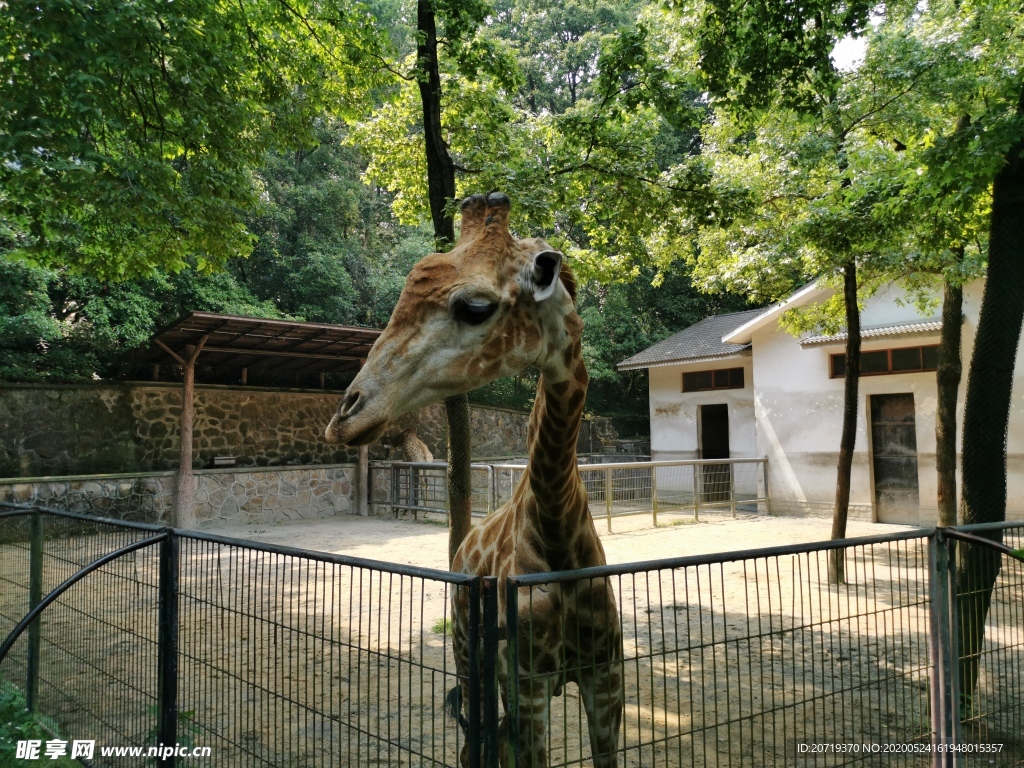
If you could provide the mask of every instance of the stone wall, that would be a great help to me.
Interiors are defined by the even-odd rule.
[[[329,517],[356,511],[356,467],[350,464],[241,471],[220,469],[196,471],[196,517],[201,529],[229,524],[263,524],[292,520]],[[35,505],[126,520],[160,523],[169,523],[173,508],[175,475],[169,471],[129,475],[94,475],[0,480],[0,501]]]
[[[15,477],[150,472],[175,468],[178,460],[181,387],[176,383],[125,383],[73,385],[0,384],[0,477]],[[357,460],[356,450],[326,443],[322,434],[338,403],[341,392],[197,385],[196,392],[194,467],[209,467],[214,456],[234,456],[239,467],[350,463]],[[520,410],[471,406],[474,457],[525,455],[528,414]],[[440,402],[400,419],[389,434],[413,427],[440,461],[446,457],[446,416]],[[387,451],[381,443],[370,446],[371,459],[385,459]],[[589,431],[586,424],[581,432],[581,451],[590,451]],[[595,429],[595,445],[599,445],[607,429]]]

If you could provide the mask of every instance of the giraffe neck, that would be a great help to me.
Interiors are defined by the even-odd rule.
[[[540,537],[553,565],[565,555],[579,526],[589,522],[589,511],[583,486],[578,473],[576,449],[588,382],[588,377],[582,359],[580,343],[576,341],[565,355],[566,366],[542,374],[530,418],[528,435],[529,449],[528,482],[536,503],[524,507],[529,518],[523,522],[534,528]]]

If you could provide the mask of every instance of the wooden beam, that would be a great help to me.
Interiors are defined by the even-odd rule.
[[[182,357],[172,350],[158,338],[154,338],[153,341],[171,356],[173,359],[177,360],[180,364],[185,365],[185,361]]]
[[[241,348],[229,347],[209,346],[205,348],[205,352],[239,355],[251,355],[259,357],[282,357],[312,359],[337,361],[346,360],[356,361],[366,359],[358,357],[358,353],[354,355],[334,355],[314,353],[292,352],[281,350],[269,350],[257,348]]]

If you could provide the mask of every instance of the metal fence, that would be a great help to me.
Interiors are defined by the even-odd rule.
[[[210,534],[95,519],[69,513],[33,511],[0,520],[0,619],[5,636],[45,594],[104,556],[110,559],[57,596],[13,645],[0,667],[2,678],[25,687],[29,705],[59,723],[63,739],[89,739],[110,747],[188,744],[209,748],[215,766],[456,766],[464,735],[443,716],[444,693],[457,684],[448,650],[451,644],[450,599],[454,590],[467,589],[475,606],[479,580],[458,574],[229,539]],[[92,765],[151,765],[144,750],[135,760],[102,756],[97,748]]]
[[[932,530],[562,572],[481,578],[53,511],[13,510],[0,517],[0,633],[10,636],[0,649],[0,676],[26,690],[31,706],[56,720],[63,738],[95,739],[99,745],[192,744],[212,748],[211,766],[458,766],[464,745],[470,766],[496,766],[502,753],[510,766],[770,766],[1024,764],[1024,564],[996,552],[993,590],[981,640],[973,647],[957,633],[958,613],[977,608],[970,575],[952,576],[958,547],[994,545],[964,540],[981,534],[1015,548],[1024,547],[1024,524]],[[467,735],[442,711],[446,694],[459,680],[451,650],[451,598],[462,589],[469,607]],[[605,739],[614,732],[614,755],[593,757],[592,738]],[[845,564],[842,584],[830,580],[830,556],[838,552]],[[145,765],[146,759],[104,758],[97,752],[93,765]],[[614,624],[621,629],[621,645],[602,640]],[[962,677],[973,670],[978,682],[966,696]],[[934,746],[956,743],[964,752],[938,754]],[[537,707],[537,691],[554,692],[549,706]],[[616,609],[596,599],[610,589]],[[611,679],[603,697],[593,682]],[[999,744],[999,752],[979,754],[980,747]],[[552,625],[544,612],[559,605]],[[600,705],[621,696],[621,707]]]
[[[760,505],[768,505],[767,458],[742,458],[725,460],[704,460],[605,462],[579,465],[579,470],[588,495],[592,516],[606,519],[607,530],[611,531],[613,518],[637,515],[651,515],[656,526],[659,514],[688,513],[698,520],[702,510],[728,510],[735,516],[737,511],[757,512]],[[419,513],[447,514],[447,463],[379,462],[370,466],[371,503],[391,514],[417,517]],[[518,463],[472,464],[473,514],[487,515],[511,498],[513,492],[526,470],[526,465]]]

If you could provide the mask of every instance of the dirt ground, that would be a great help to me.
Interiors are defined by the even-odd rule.
[[[613,518],[613,532],[608,534],[605,519],[597,519],[596,523],[609,563],[625,563],[826,540],[830,536],[831,520],[820,518],[788,518],[740,513],[736,520],[727,513],[702,512],[701,521],[694,525],[690,514],[660,514],[658,528],[653,528],[650,515]],[[418,522],[380,517],[345,516],[336,518],[263,525],[226,527],[215,532],[238,538],[319,550],[339,554],[440,569],[447,569],[448,534],[442,518]],[[849,521],[848,528],[849,537],[877,535],[910,529],[904,526]]]
[[[847,551],[845,584],[828,584],[825,555],[814,553],[639,572],[612,579],[623,625],[625,702],[617,764],[634,768],[682,766],[928,765],[927,756],[902,754],[801,754],[797,742],[909,743],[929,733],[926,547],[921,539],[860,547]],[[441,705],[455,681],[447,608],[451,587],[440,581],[309,561],[210,542],[182,541],[179,696],[194,743],[213,747],[216,766],[457,766],[462,736]],[[156,627],[155,552],[146,550],[98,571],[93,590],[84,589],[55,604],[43,624],[44,702],[71,738],[92,738],[84,729],[103,727],[129,741],[143,739],[153,701]],[[695,524],[685,515],[660,515],[657,529],[646,516],[614,519],[611,534],[597,521],[610,563],[626,563],[826,540],[830,520],[707,513]],[[230,537],[444,570],[447,556],[447,530],[441,522],[350,517],[218,530]],[[1017,571],[994,596],[979,698],[988,723],[977,740],[998,741],[1020,721],[1024,641],[1018,604],[1024,599],[1024,579]],[[549,765],[591,765],[585,715],[575,684],[552,701],[547,743]],[[54,563],[88,562],[106,546],[99,534],[63,540],[53,551]],[[24,546],[0,546],[0,582],[19,585],[26,577]],[[850,537],[887,534],[908,528],[851,521]],[[9,588],[0,593],[0,616],[16,617],[21,598]],[[971,765],[1012,765],[1024,757],[1019,744],[1009,744],[1005,755]]]

